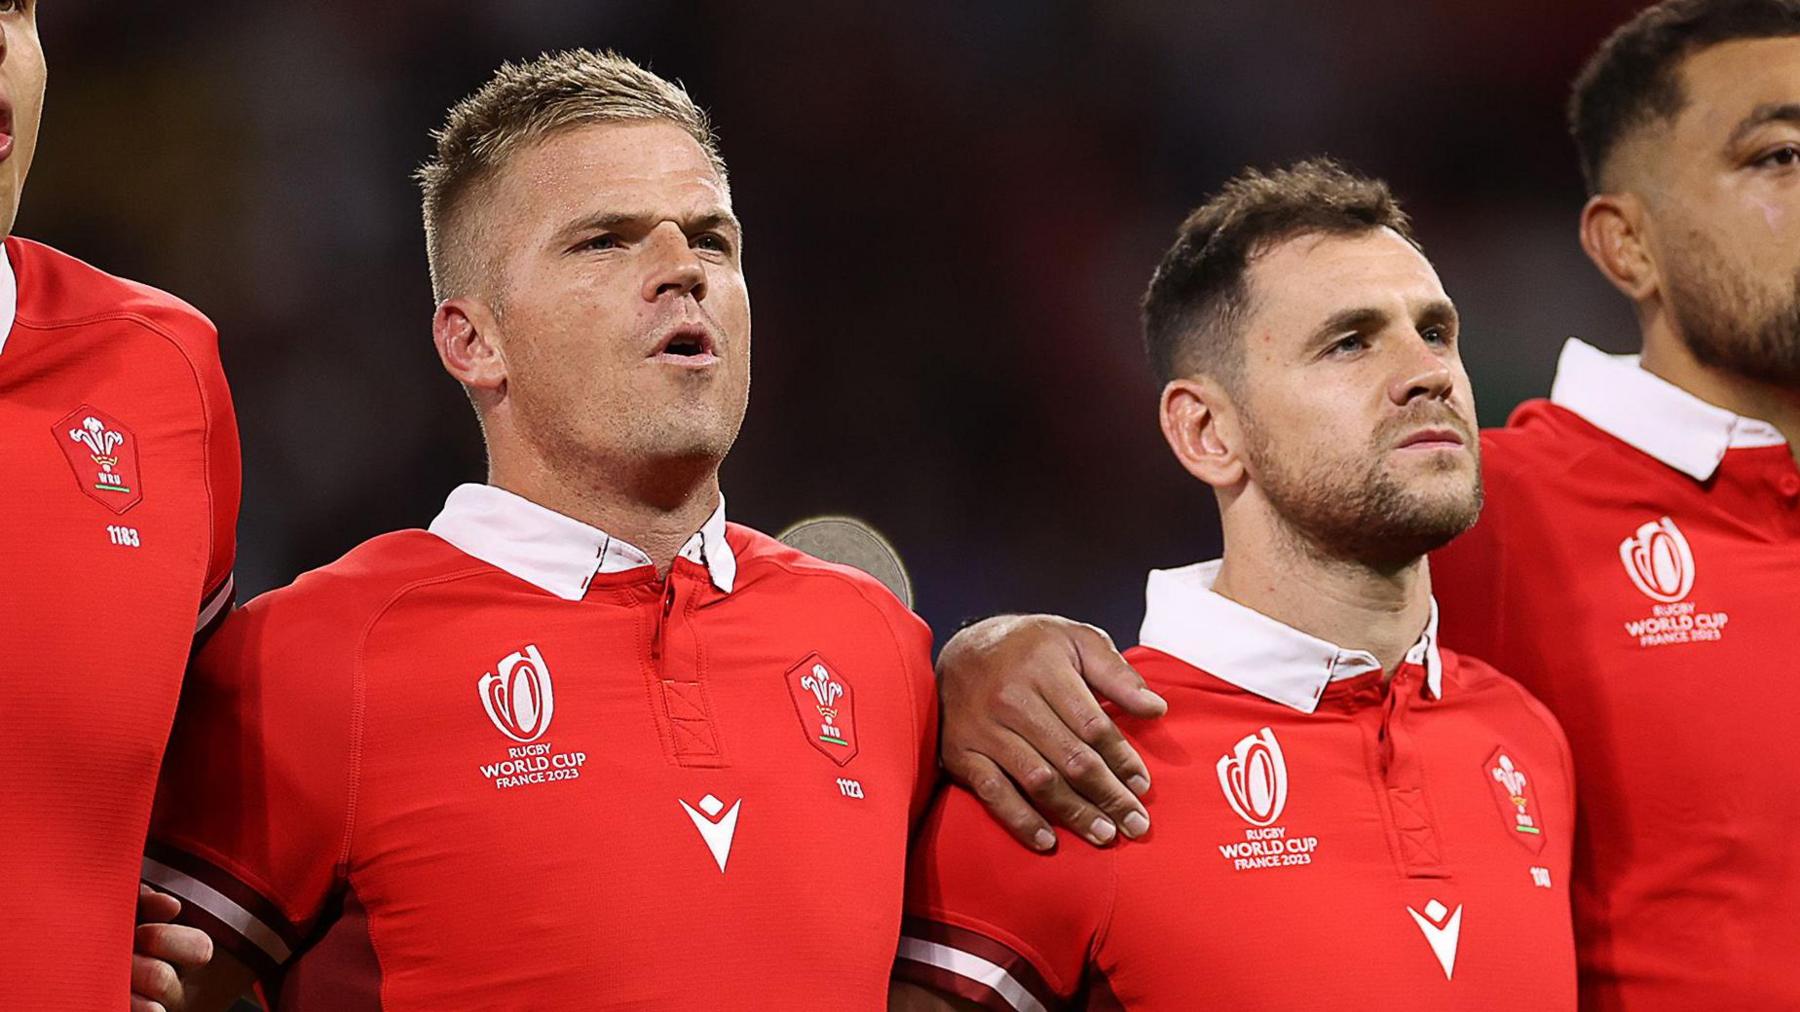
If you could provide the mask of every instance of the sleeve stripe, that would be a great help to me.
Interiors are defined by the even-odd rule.
[[[903,916],[902,937],[933,943],[966,954],[978,957],[1000,968],[1047,1008],[1057,1008],[1062,1003],[1059,990],[1051,986],[1034,963],[1010,946],[983,932],[961,927],[925,916],[909,915]]]
[[[183,903],[174,923],[201,930],[214,940],[216,952],[230,954],[252,970],[258,980],[266,982],[277,977],[282,967],[273,961],[268,954],[195,903]]]
[[[300,951],[308,934],[308,927],[290,921],[282,908],[257,888],[247,885],[235,872],[229,871],[181,846],[164,842],[153,836],[145,842],[144,855],[213,889],[250,914],[253,918],[274,929],[291,950]]]
[[[193,877],[145,856],[142,867],[142,877],[144,881],[202,909],[258,947],[278,964],[286,963],[293,951],[277,932],[227,896]]]
[[[984,958],[946,945],[911,937],[902,937],[898,952],[899,958],[944,970],[989,989],[1005,1000],[1008,1006],[1018,1012],[1048,1012],[1046,1006],[1004,968]]]
[[[196,634],[204,631],[231,603],[235,589],[235,578],[233,573],[228,573],[223,583],[206,601],[199,613],[196,625]]]

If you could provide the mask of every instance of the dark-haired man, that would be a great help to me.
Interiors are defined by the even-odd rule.
[[[1642,12],[1605,42],[1575,84],[1570,119],[1591,195],[1581,218],[1581,242],[1602,273],[1635,304],[1642,331],[1642,358],[1607,356],[1577,341],[1565,347],[1550,400],[1522,405],[1506,428],[1483,434],[1487,511],[1472,532],[1432,557],[1447,643],[1493,661],[1534,690],[1563,722],[1573,744],[1584,797],[1573,891],[1585,1006],[1598,1009],[1799,1008],[1800,862],[1790,834],[1800,818],[1800,718],[1779,693],[1800,678],[1800,633],[1793,602],[1800,575],[1800,203],[1800,4],[1790,0],[1672,0]],[[1024,840],[1040,826],[993,771],[996,763],[1026,782],[1043,783],[1044,756],[1075,756],[1103,774],[1104,764],[1033,693],[1027,705],[1002,704],[998,721],[981,716],[1010,669],[1055,683],[1044,694],[1131,779],[1097,708],[1075,694],[1063,657],[1072,638],[1102,661],[1105,649],[1084,629],[1037,617],[989,627],[947,647],[943,659],[946,765],[980,782]],[[1120,664],[1097,676],[1119,696],[1135,694],[1137,680]],[[1130,792],[1116,784],[1085,788],[1123,818]],[[1066,788],[1059,800],[1087,826],[1095,811],[1073,806]]]
[[[430,529],[387,534],[237,612],[198,657],[171,742],[143,869],[146,880],[178,894],[221,949],[212,969],[188,977],[190,1009],[221,1008],[257,973],[279,1008],[877,1008],[884,1001],[900,921],[906,838],[934,780],[935,706],[926,627],[870,576],[812,559],[725,518],[717,470],[739,431],[750,383],[750,307],[725,169],[704,115],[681,88],[618,56],[574,51],[509,65],[452,110],[421,180],[436,307],[432,330],[442,364],[475,402],[490,457],[489,483],[456,488]]]
[[[1036,854],[1018,847],[965,789],[947,791],[929,817],[914,854],[892,1008],[1028,1010],[1059,1008],[1574,1009],[1576,992],[1567,874],[1574,832],[1569,754],[1554,719],[1516,684],[1483,663],[1439,649],[1426,555],[1474,523],[1481,499],[1472,397],[1460,360],[1457,314],[1385,187],[1318,161],[1271,173],[1245,172],[1189,218],[1156,272],[1146,299],[1145,330],[1163,386],[1161,428],[1178,461],[1217,494],[1226,550],[1223,561],[1150,574],[1142,642],[1127,655],[1172,708],[1162,722],[1126,724],[1156,783],[1158,825],[1141,843]]]

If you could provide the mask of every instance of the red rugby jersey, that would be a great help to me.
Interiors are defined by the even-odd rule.
[[[211,639],[191,674],[162,780],[144,878],[183,897],[220,942],[263,972],[280,1008],[881,1008],[898,934],[908,831],[935,774],[935,699],[928,628],[868,575],[813,559],[724,519],[723,505],[684,548],[665,581],[632,545],[495,487],[461,486],[430,529],[384,535],[236,612]]]
[[[197,311],[165,293],[109,275],[38,243],[6,238],[0,273],[0,852],[9,913],[0,919],[0,1009],[123,1009],[128,989],[137,874],[155,781],[191,642],[229,604],[239,483],[238,437],[212,325]]]
[[[1583,797],[1573,893],[1585,1004],[1593,1009],[1800,1008],[1800,853],[1792,835],[1800,820],[1800,716],[1782,694],[1800,679],[1800,477],[1790,449],[1772,427],[1706,404],[1622,358],[1571,341],[1563,353],[1551,400],[1523,404],[1505,428],[1482,434],[1487,504],[1478,526],[1431,559],[1447,644],[1493,661],[1536,693],[1563,723],[1573,746]]]
[[[1336,647],[1210,592],[1217,562],[1151,574],[1141,644],[1126,657],[1170,705],[1158,722],[1120,721],[1151,771],[1154,824],[1148,836],[1098,850],[1069,835],[1047,856],[1020,848],[966,790],[948,789],[930,812],[914,851],[896,976],[1000,1010],[1088,1009],[1574,1009],[1576,992],[1567,882],[1573,829],[1573,796],[1566,747],[1553,717],[1516,684],[1480,662],[1437,650],[1431,627],[1389,683],[1372,654]]]

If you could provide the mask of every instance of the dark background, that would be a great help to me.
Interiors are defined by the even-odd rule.
[[[1161,442],[1137,330],[1136,299],[1183,213],[1239,167],[1328,152],[1395,184],[1461,312],[1483,422],[1497,425],[1520,399],[1546,394],[1560,342],[1573,334],[1613,350],[1631,350],[1636,336],[1627,308],[1583,258],[1574,235],[1583,193],[1561,114],[1569,79],[1604,34],[1639,5],[1619,2],[1473,4],[1462,0],[1051,3],[930,0],[879,3],[267,0],[138,5],[106,0],[45,0],[39,19],[50,71],[45,123],[17,231],[193,301],[219,325],[243,434],[245,489],[239,566],[240,599],[282,583],[384,530],[428,524],[450,486],[485,473],[474,417],[429,345],[431,304],[411,170],[429,154],[428,131],[502,60],[570,46],[612,47],[685,84],[715,116],[747,233],[756,348],[751,415],[724,473],[731,518],[772,532],[807,514],[847,511],[886,530],[912,567],[920,611],[944,637],[963,617],[998,610],[1052,609],[1088,618],[1135,642],[1144,571],[1217,554],[1216,517],[1208,491],[1177,468]]]

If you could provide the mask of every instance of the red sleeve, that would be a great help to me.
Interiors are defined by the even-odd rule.
[[[184,901],[183,920],[207,930],[218,944],[266,976],[328,927],[344,877],[353,786],[354,636],[344,634],[351,618],[310,607],[301,622],[284,596],[296,591],[292,588],[263,597],[228,616],[196,658],[188,675],[161,774],[144,863],[144,880]]]
[[[196,624],[196,643],[202,643],[229,611],[236,595],[233,575],[236,547],[236,529],[241,498],[241,470],[239,436],[230,392],[217,353],[196,365],[204,415],[206,480],[210,518],[209,551],[201,605]],[[202,320],[207,329],[207,348],[217,348],[216,332]]]
[[[909,812],[909,825],[917,826],[934,793],[938,778],[938,701],[931,653],[932,635],[928,625],[908,611],[899,638],[904,669],[913,706],[917,754],[916,759],[917,769]]]
[[[864,599],[876,607],[886,623],[897,652],[897,661],[906,684],[911,709],[913,741],[915,748],[915,773],[909,805],[909,826],[916,827],[932,798],[938,781],[938,699],[932,657],[932,634],[928,625],[878,581],[863,572],[840,567],[852,576],[852,582]]]
[[[1094,848],[1066,833],[1057,850],[1049,854],[1034,853],[1016,843],[968,791],[956,786],[945,790],[927,816],[910,861],[902,936],[894,977],[1003,1012],[1040,1005],[1046,1009],[1064,1008],[1073,1002],[1111,909],[1114,889],[1114,850]]]

